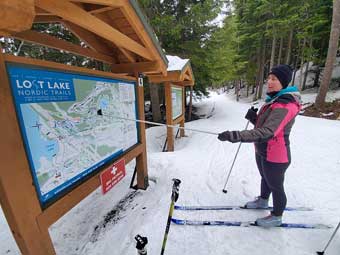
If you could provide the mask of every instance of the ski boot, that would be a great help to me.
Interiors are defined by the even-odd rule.
[[[258,218],[255,223],[256,223],[256,225],[267,228],[273,227],[277,227],[281,225],[282,223],[282,216],[276,216],[272,214],[271,214],[267,216],[262,218]]]
[[[248,209],[264,209],[268,208],[268,199],[264,199],[259,196],[253,201],[250,201],[246,203],[244,207]]]

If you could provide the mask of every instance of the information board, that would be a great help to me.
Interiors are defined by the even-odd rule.
[[[48,70],[33,66],[23,66],[11,64],[6,65],[23,138],[35,186],[41,203],[44,204],[54,200],[82,181],[85,177],[94,172],[101,166],[113,160],[130,148],[138,143],[138,132],[136,123],[118,118],[138,119],[136,105],[136,86],[135,82],[68,73],[60,71]]]
[[[173,86],[171,87],[172,105],[172,116],[173,120],[174,120],[179,117],[183,114],[183,94],[182,89],[181,87],[177,87]]]

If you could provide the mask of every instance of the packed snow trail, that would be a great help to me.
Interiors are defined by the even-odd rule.
[[[97,242],[87,244],[84,254],[127,254],[136,255],[134,237],[137,233],[148,237],[149,242],[147,246],[148,254],[160,254],[170,201],[172,178],[182,179],[178,205],[215,205],[242,204],[258,195],[260,180],[254,157],[254,148],[252,144],[243,144],[241,148],[228,184],[228,194],[221,193],[223,186],[238,145],[219,141],[216,136],[186,131],[186,137],[175,140],[175,152],[160,153],[167,131],[163,126],[147,129],[148,159],[149,178],[155,181],[147,191],[142,192],[138,202],[140,207],[125,215],[124,219],[108,229]],[[286,174],[286,189],[289,207],[312,207],[314,212],[303,212],[285,213],[283,221],[314,224],[319,223],[336,226],[340,209],[337,194],[340,189],[340,159],[338,153],[340,146],[339,136],[340,122],[298,116],[291,135],[292,157],[293,161]],[[322,247],[332,230],[309,230],[293,229],[287,232],[283,229],[271,229],[253,228],[245,230],[244,228],[224,228],[212,226],[208,228],[194,227],[189,228],[173,225],[170,229],[166,250],[167,255],[188,254],[204,255],[209,254],[252,254],[256,255],[271,254],[278,250],[283,254],[311,254]],[[217,132],[244,129],[246,122],[244,116],[251,103],[236,103],[232,95],[215,95],[195,106],[205,105],[206,109],[200,109],[208,113],[215,103],[213,115],[209,118],[186,123],[186,127]],[[201,212],[200,220],[207,219],[229,221],[252,221],[269,213],[265,211],[224,211],[212,212]],[[329,255],[340,249],[339,239],[333,242],[334,247],[330,247]],[[175,210],[174,217],[183,218],[183,212]],[[195,212],[186,212],[185,216],[192,217]],[[113,193],[120,192],[114,188]]]
[[[152,255],[160,253],[170,202],[172,178],[177,178],[182,181],[179,193],[178,205],[241,205],[258,195],[260,180],[254,157],[254,147],[251,143],[242,145],[227,187],[228,194],[222,193],[223,186],[238,145],[220,141],[213,135],[190,132],[186,132],[186,137],[175,140],[175,152],[161,153],[166,135],[166,128],[162,127],[147,128],[147,144],[150,185],[147,191],[139,191],[125,211],[121,213],[119,221],[108,224],[97,234],[94,242],[90,241],[95,229],[105,218],[108,212],[112,211],[122,198],[130,192],[129,185],[134,167],[134,161],[127,166],[127,176],[113,189],[103,196],[100,188],[74,208],[50,228],[50,233],[58,255],[136,255],[134,236],[138,234],[148,237],[149,242],[147,246],[148,254]],[[289,207],[311,207],[314,211],[285,212],[283,222],[307,223],[312,224],[321,223],[335,227],[339,223],[340,207],[338,194],[340,189],[340,122],[321,119],[298,116],[291,134],[292,163],[287,171],[285,185]],[[217,226],[202,227],[198,226],[187,227],[172,225],[169,233],[165,254],[170,255],[182,254],[186,255],[227,254],[238,255],[251,254],[255,255],[274,254],[280,251],[279,255],[310,255],[323,248],[334,229],[324,230],[314,230],[292,229],[288,231],[280,228],[271,229],[255,228],[225,228]],[[246,122],[244,116],[251,103],[250,99],[246,102],[235,102],[234,93],[218,95],[214,94],[209,98],[194,104],[202,113],[209,113],[214,106],[212,117],[186,123],[185,127],[216,132],[244,129]],[[198,220],[233,221],[251,221],[266,215],[269,211],[230,210],[232,211],[200,211]],[[20,254],[12,244],[10,231],[3,236],[1,231],[1,255]],[[327,255],[336,255],[340,249],[340,235],[336,235],[327,251]],[[175,210],[174,218],[193,218],[197,212]]]

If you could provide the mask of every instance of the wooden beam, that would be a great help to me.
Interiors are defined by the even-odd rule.
[[[100,8],[99,8],[88,11],[89,13],[93,14],[97,14],[108,11],[112,10],[114,7],[108,6]]]
[[[36,15],[53,15],[51,13],[47,12],[47,11],[42,9],[38,7],[35,7],[35,11]]]
[[[119,28],[119,27],[115,25],[114,21],[107,15],[103,13],[98,13],[100,14],[94,15],[98,18],[116,29],[122,33],[124,32]],[[136,59],[131,52],[128,51],[123,48],[119,47],[118,50],[127,58],[129,62],[136,62]]]
[[[157,58],[160,63],[160,70],[165,76],[167,73],[167,66],[160,53],[157,49],[156,46],[148,33],[145,28],[143,23],[140,20],[134,9],[131,4],[127,5],[124,5],[121,9],[121,10],[124,14],[124,15],[129,21],[131,25],[143,44],[148,48],[151,50],[153,56]]]
[[[113,73],[123,73],[140,72],[144,72],[153,71],[157,69],[159,64],[158,63],[157,61],[152,61],[154,62],[144,62],[136,63],[120,64],[116,64],[112,65],[112,69],[111,69]]]
[[[149,60],[154,60],[150,53],[147,49],[128,37],[104,22],[92,15],[87,12],[81,8],[65,0],[51,1],[53,0],[36,0],[35,4],[41,8],[46,10],[82,27],[112,42],[119,47],[124,48],[137,54]]]
[[[182,113],[182,115],[173,120],[173,125],[177,125],[178,124],[184,119],[184,115]]]
[[[24,32],[14,34],[13,37],[22,40],[30,42],[37,44],[44,45],[55,49],[68,51],[69,52],[83,56],[93,58],[111,64],[115,61],[112,57],[99,53],[93,51],[89,49],[70,43],[49,35],[29,30]]]
[[[190,76],[188,74],[184,74],[184,78],[183,76],[184,79],[182,80],[191,80]]]
[[[158,75],[149,75],[149,81],[153,83],[171,82],[175,82],[180,81],[180,79],[181,73],[176,71],[172,72],[168,72],[167,75],[168,76]]]
[[[98,14],[100,13],[109,11],[120,7],[106,6],[96,4],[80,3],[76,3],[77,5],[81,7],[89,13],[94,14]]]
[[[93,75],[101,77],[105,77],[115,79],[120,79],[132,81],[135,81],[135,77],[128,76],[120,74],[114,74],[110,72],[106,72],[87,68],[83,67],[79,67],[62,64],[54,62],[35,59],[28,58],[24,57],[19,57],[7,54],[4,55],[5,61],[23,64],[41,66],[48,67],[46,68],[65,70],[69,71],[86,75]]]
[[[137,61],[136,60],[132,53],[122,48],[118,48],[122,53],[128,60],[129,61],[133,63]]]
[[[127,3],[127,1],[121,0],[70,0],[71,2],[82,3],[86,3],[95,4],[111,6],[116,7],[120,7]]]
[[[191,81],[187,81],[173,82],[173,83],[180,86],[193,86],[194,85],[194,81],[190,80]]]
[[[72,22],[63,21],[64,26],[66,27],[82,41],[86,43],[89,47],[96,51],[104,54],[107,55],[113,56],[114,52],[115,51],[102,42],[99,37],[92,33],[75,24],[71,23]]]
[[[59,23],[63,20],[59,17],[54,15],[50,15],[48,16],[35,16],[34,21],[33,19],[33,23]]]

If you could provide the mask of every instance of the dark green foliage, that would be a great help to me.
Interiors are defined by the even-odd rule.
[[[213,34],[220,33],[217,25],[212,22],[221,11],[223,1],[209,0],[183,0],[179,1],[167,0],[162,1],[148,0],[141,0],[140,3],[149,19],[151,25],[154,29],[157,35],[162,47],[168,55],[176,55],[182,58],[190,58],[195,78],[195,90],[205,93],[206,86],[213,86],[216,79],[212,69],[213,68],[220,66],[223,60],[211,54],[217,52],[214,48],[223,46],[223,41]],[[216,40],[212,43],[209,43],[213,40]]]
[[[10,39],[6,38],[1,42],[1,46],[5,52],[17,55],[18,56],[24,56],[36,59],[40,59],[50,61],[67,64],[84,67],[93,68],[100,70],[102,70],[107,67],[102,63],[98,61],[66,52],[34,44],[28,43],[22,43],[21,41],[14,39]],[[33,24],[32,30],[39,32],[46,33],[50,35],[70,42],[84,47],[84,43],[82,43],[79,39],[63,26],[59,24]]]

